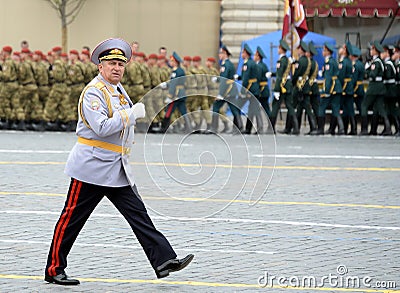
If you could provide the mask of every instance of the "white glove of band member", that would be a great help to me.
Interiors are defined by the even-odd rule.
[[[144,118],[145,116],[145,106],[144,104],[139,102],[139,103],[134,104],[131,109],[131,112],[129,117],[130,119],[135,118],[135,119]],[[133,118],[132,116],[133,114]]]
[[[225,98],[223,96],[219,95],[217,95],[216,100],[222,100]]]
[[[292,57],[290,56],[288,59],[290,64],[294,63],[296,60]]]
[[[172,101],[172,99],[168,97],[167,96],[164,100],[164,103],[167,104],[171,103]]]
[[[160,82],[160,87],[163,89],[167,89],[168,86],[166,82],[162,82],[161,84]]]
[[[218,81],[218,77],[214,76],[211,78],[211,80],[213,83],[217,83]]]
[[[265,75],[267,79],[270,79],[272,76],[272,72],[267,72]]]
[[[234,74],[233,78],[235,79],[233,80],[238,80],[239,76],[238,74]]]
[[[273,92],[274,98],[277,100],[281,99],[280,98],[280,93],[278,92]]]
[[[365,70],[370,69],[368,68],[372,65],[371,64],[370,62],[366,62],[365,66]]]
[[[323,74],[322,70],[319,70],[318,72],[318,76],[321,77],[323,76]]]

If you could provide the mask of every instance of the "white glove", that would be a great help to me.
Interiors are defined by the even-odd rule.
[[[161,84],[160,82],[160,87],[163,89],[167,89],[168,86],[166,82],[162,82]]]
[[[272,76],[272,72],[267,72],[265,75],[267,79],[270,79]]]
[[[223,96],[219,95],[217,95],[216,100],[222,100],[225,98]]]
[[[211,80],[213,83],[217,83],[218,81],[218,77],[214,76],[211,78]]]
[[[365,66],[365,70],[370,69],[368,68],[372,65],[371,64],[370,62],[366,62]]]
[[[274,98],[277,100],[281,99],[280,98],[280,93],[278,92],[273,92]]]
[[[172,99],[168,97],[166,97],[164,101],[164,103],[168,104],[172,102]]]
[[[295,60],[291,55],[288,59],[290,64],[295,62]]]
[[[232,77],[234,77],[234,80],[238,80],[239,76],[240,75],[236,74]]]
[[[144,118],[145,116],[145,106],[144,104],[139,102],[139,103],[134,104],[131,109],[130,117],[128,118],[132,119],[134,116],[135,119]],[[133,114],[133,117],[132,116]]]
[[[321,77],[323,76],[323,74],[322,70],[319,70],[318,72],[318,76]]]

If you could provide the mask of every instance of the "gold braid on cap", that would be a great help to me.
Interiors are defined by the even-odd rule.
[[[122,51],[118,49],[114,49],[110,51],[109,54],[99,58],[99,61],[108,60],[118,59],[123,61],[126,62],[127,62],[127,57],[124,56]]]

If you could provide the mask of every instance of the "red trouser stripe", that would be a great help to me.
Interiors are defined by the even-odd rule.
[[[73,212],[76,206],[76,205],[82,184],[83,183],[79,181],[75,179],[71,189],[67,206],[58,223],[54,237],[53,244],[52,259],[52,263],[48,270],[50,276],[56,276],[56,269],[59,265],[59,251],[65,230],[71,218]]]
[[[175,102],[171,102],[168,107],[165,117],[168,118],[170,117],[172,113],[171,114],[173,107],[173,103]]]

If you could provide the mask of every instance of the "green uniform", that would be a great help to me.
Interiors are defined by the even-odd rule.
[[[152,90],[147,94],[147,99],[149,100],[146,106],[146,110],[149,120],[153,123],[158,123],[162,121],[163,116],[161,116],[164,104],[162,97],[162,89],[158,86],[161,82],[161,69],[155,65],[150,67],[149,66],[149,70],[151,79],[151,86]]]
[[[262,61],[261,61],[257,63],[258,69],[258,75],[257,79],[259,84],[260,93],[258,97],[259,101],[262,106],[268,117],[271,115],[271,111],[269,105],[269,101],[270,91],[268,83],[268,80],[265,73],[269,72],[268,66]]]
[[[83,63],[79,61],[74,62],[76,63],[68,65],[68,81],[69,81],[68,85],[70,90],[69,95],[69,101],[70,105],[68,110],[66,114],[65,120],[70,122],[78,120],[78,103],[80,95],[83,90],[85,86],[85,67]]]
[[[53,122],[60,121],[66,122],[66,114],[69,110],[70,103],[69,102],[69,91],[66,83],[67,77],[67,71],[64,63],[60,60],[55,60],[51,68],[53,69],[50,72],[53,81],[47,102],[46,102],[44,114],[45,121],[49,122]]]
[[[128,75],[126,77],[127,79],[125,84],[127,84],[126,90],[133,103],[135,103],[139,101],[144,94],[144,89],[142,72],[140,64],[136,61],[130,61],[126,66],[124,75]]]
[[[15,105],[11,102],[16,101],[14,97],[19,89],[18,78],[18,69],[17,65],[11,58],[7,58],[2,65],[2,69],[0,72],[1,87],[0,88],[0,117],[3,122],[7,120],[13,120],[17,118],[14,115],[14,111]]]
[[[354,112],[354,101],[353,97],[354,91],[354,86],[352,83],[352,63],[350,59],[346,56],[340,61],[339,66],[339,73],[338,77],[342,85],[342,91],[341,104],[343,111],[343,117],[354,117],[355,113]]]
[[[390,57],[385,60],[385,68],[383,82],[386,88],[385,103],[387,107],[387,113],[397,120],[400,116],[399,107],[396,103],[398,98],[397,93],[396,77],[397,73],[394,63],[390,59]]]
[[[35,62],[33,67],[38,87],[39,100],[44,110],[44,108],[50,91],[49,78],[49,74],[48,67],[46,63],[42,61],[37,61],[39,62]]]
[[[310,102],[314,116],[318,116],[319,100],[319,87],[317,81],[317,77],[319,69],[318,63],[312,58],[311,59],[311,66],[309,78],[309,82],[310,88],[309,86],[310,92],[309,90]]]
[[[195,75],[196,81],[196,94],[197,94],[194,98],[193,103],[194,103],[193,107],[195,112],[193,114],[193,119],[197,127],[199,127],[203,118],[205,119],[207,125],[210,125],[211,123],[210,102],[207,96],[207,75],[206,77],[207,72],[204,67],[200,66],[192,69]]]
[[[17,102],[18,106],[16,110],[15,116],[17,120],[34,120],[38,121],[43,119],[43,108],[39,100],[38,88],[34,74],[33,65],[30,60],[25,60],[20,63],[18,69],[18,79],[20,86],[17,96],[19,101]]]

